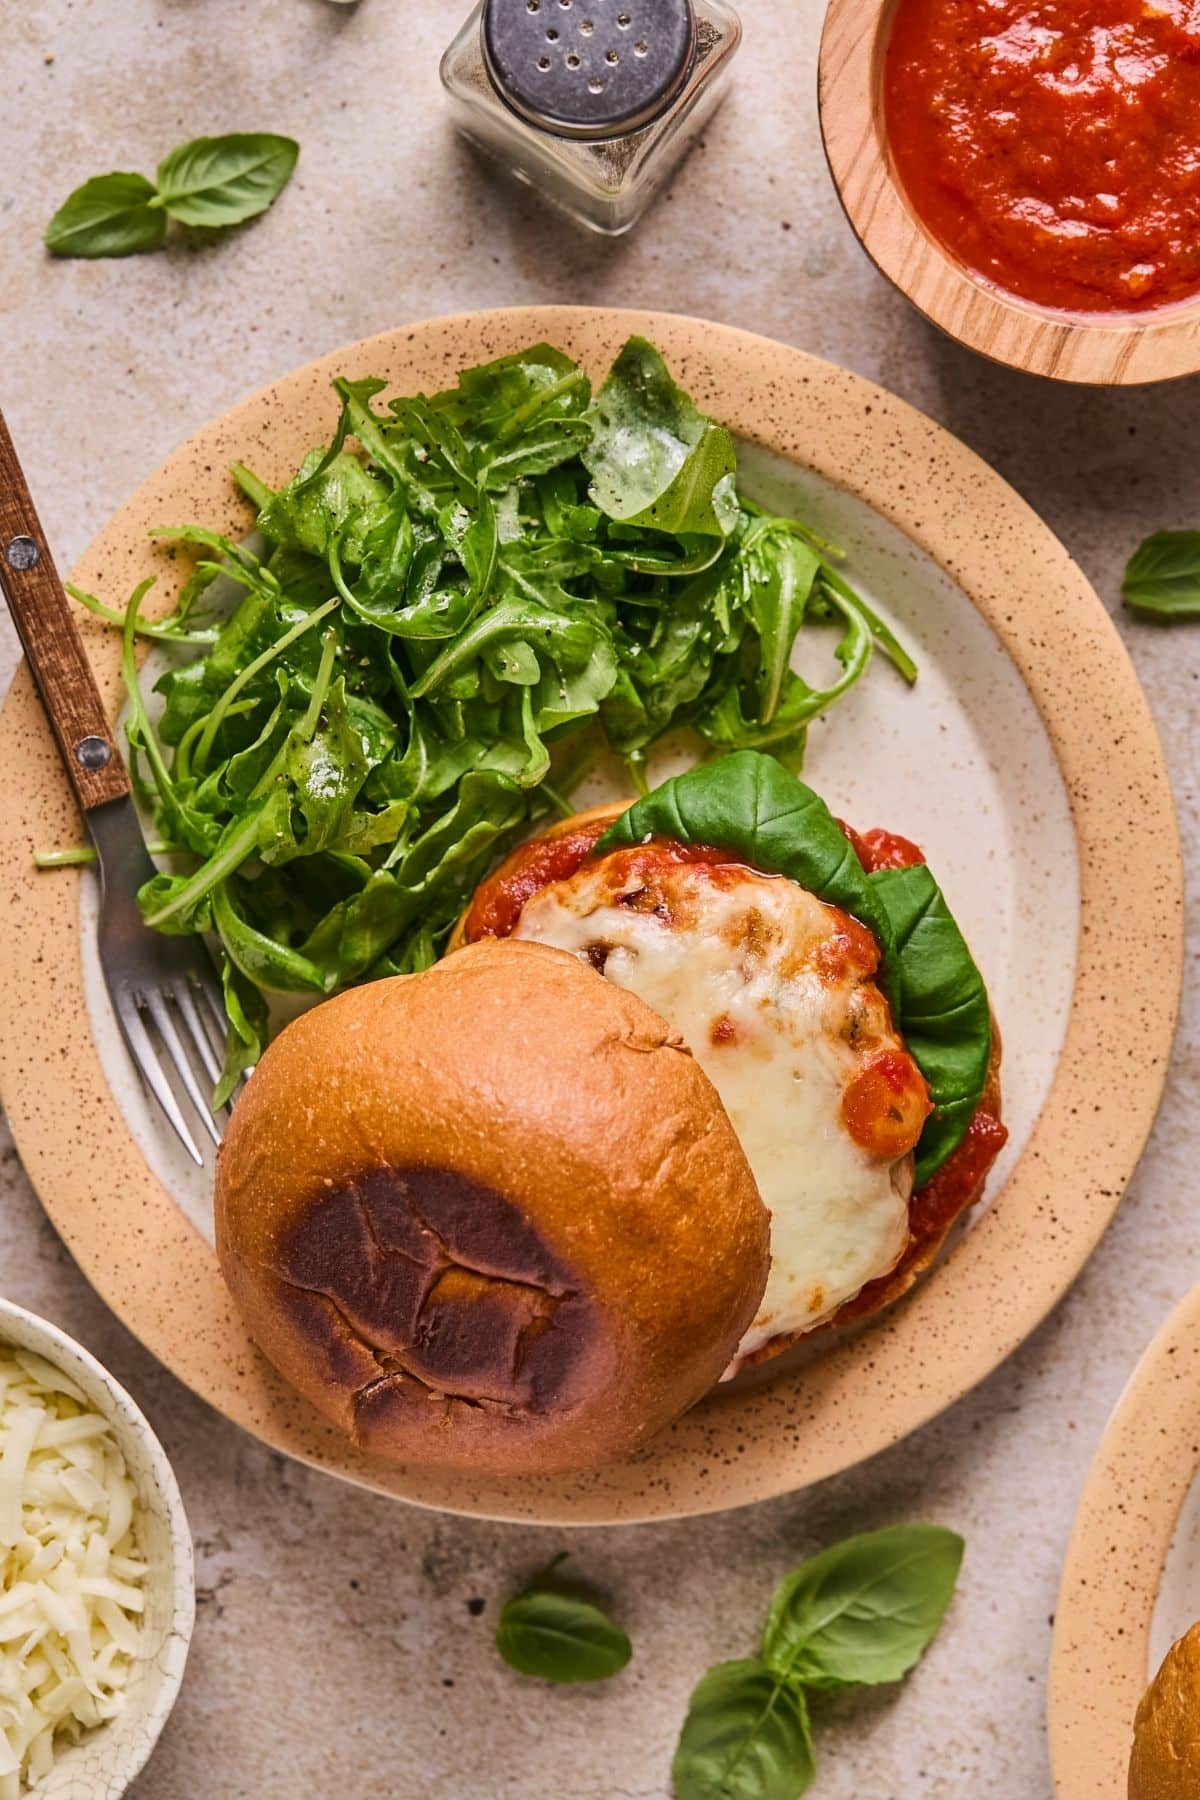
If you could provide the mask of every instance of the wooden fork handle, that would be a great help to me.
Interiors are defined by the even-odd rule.
[[[129,794],[131,785],[77,628],[6,425],[0,413],[0,583],[36,681],[78,802],[84,811]]]

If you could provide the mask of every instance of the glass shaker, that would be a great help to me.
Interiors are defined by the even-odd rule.
[[[441,72],[459,130],[522,180],[537,187],[581,223],[600,233],[617,236],[631,228],[725,95],[730,63],[742,37],[738,15],[724,0],[480,0],[443,58]]]

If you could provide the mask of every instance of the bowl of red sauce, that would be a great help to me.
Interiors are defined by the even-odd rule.
[[[831,0],[820,49],[820,110],[826,153],[850,222],[875,263],[931,320],[955,338],[995,360],[1058,379],[1101,384],[1139,383],[1200,371],[1200,0]]]

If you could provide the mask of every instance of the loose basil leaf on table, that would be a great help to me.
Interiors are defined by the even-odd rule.
[[[810,1724],[803,1690],[757,1657],[720,1663],[706,1673],[692,1694],[672,1766],[674,1800],[795,1800],[807,1790],[815,1776]]]
[[[1157,532],[1143,542],[1128,563],[1123,584],[1125,602],[1134,612],[1163,620],[1200,617],[1200,532],[1191,530]]]
[[[868,873],[824,801],[771,757],[745,750],[672,779],[634,804],[599,841],[601,852],[656,836],[731,850],[762,871],[781,874],[859,919],[873,931],[883,952],[879,980],[892,1005],[896,1025],[928,1083],[934,1108],[918,1144],[916,1182],[923,1186],[961,1142],[984,1090],[991,1048],[991,1015],[985,983],[932,875],[926,867]]]
[[[507,1663],[522,1674],[562,1684],[599,1681],[612,1677],[627,1665],[633,1652],[628,1638],[596,1601],[580,1588],[558,1578],[556,1571],[566,1557],[560,1555],[520,1593],[508,1601],[502,1610],[496,1634],[497,1650]]]
[[[852,1537],[809,1560],[781,1583],[772,1601],[763,1636],[762,1659],[777,1674],[819,1689],[899,1681],[916,1663],[938,1631],[954,1593],[964,1547],[959,1535],[937,1526],[914,1523]]]
[[[159,165],[156,183],[137,172],[114,172],[94,178],[77,187],[55,214],[45,232],[46,247],[56,256],[90,258],[122,257],[159,248],[165,241],[168,216],[187,226],[219,229],[243,223],[268,209],[292,175],[300,150],[294,139],[269,133],[251,133],[199,139],[175,149]]]
[[[175,220],[192,227],[223,228],[245,222],[267,210],[290,179],[298,160],[299,146],[294,139],[272,133],[239,133],[199,138],[172,151],[159,165],[157,176],[159,203]]]
[[[56,256],[94,259],[123,257],[156,249],[163,241],[166,230],[166,214],[150,205],[156,195],[155,185],[136,172],[117,172],[92,178],[76,189],[56,212],[46,230],[44,241],[49,251]]]

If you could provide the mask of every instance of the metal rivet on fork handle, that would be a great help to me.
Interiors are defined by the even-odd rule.
[[[86,771],[99,771],[108,766],[112,756],[112,748],[104,738],[92,735],[84,738],[77,743],[74,749],[75,759]]]
[[[10,540],[5,549],[5,559],[13,569],[24,572],[33,568],[39,563],[41,554],[39,547],[34,539],[26,535],[18,535]]]

